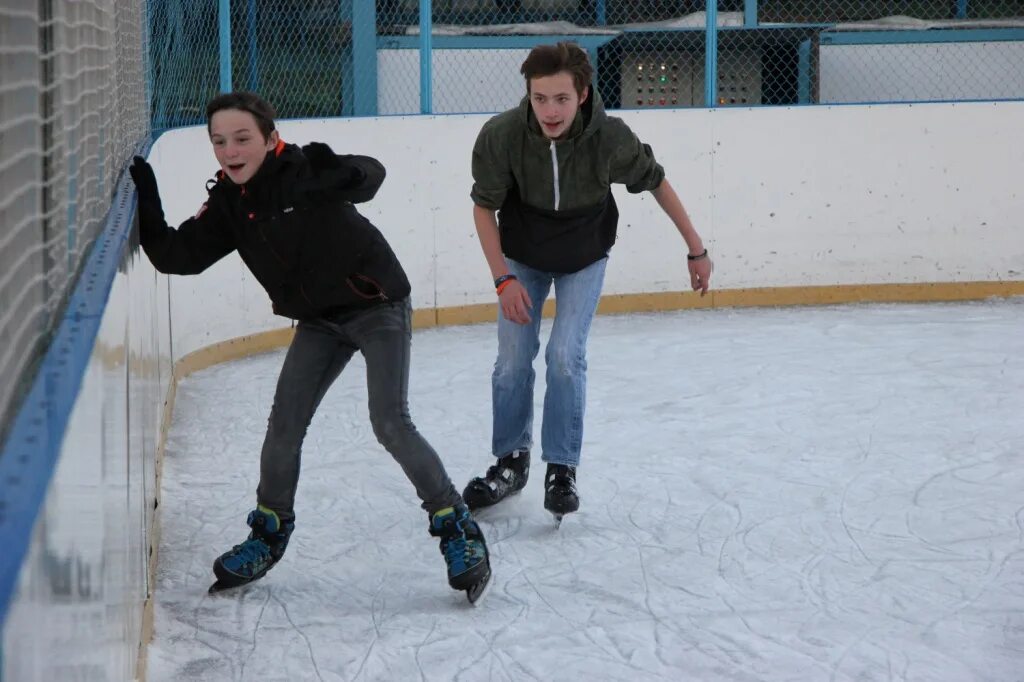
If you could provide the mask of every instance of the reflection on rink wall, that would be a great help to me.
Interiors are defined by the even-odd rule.
[[[621,230],[607,271],[604,310],[878,300],[920,300],[1024,294],[1024,242],[1019,237],[1024,206],[1024,145],[1012,144],[1024,112],[1024,102],[621,112],[643,140],[651,144],[703,236],[715,262],[714,293],[703,300],[688,292],[683,243],[650,195],[628,196],[617,188]],[[287,321],[272,315],[266,295],[233,254],[199,276],[170,278],[157,274],[142,253],[125,246],[112,282],[83,281],[111,288],[86,365],[67,369],[82,374],[82,385],[63,436],[59,460],[40,511],[3,630],[2,680],[128,680],[142,675],[136,663],[147,636],[144,602],[151,590],[150,553],[155,546],[160,454],[177,377],[193,369],[288,341]],[[469,160],[473,141],[486,115],[283,121],[281,131],[288,142],[326,141],[339,152],[373,154],[389,169],[378,198],[361,209],[388,237],[409,273],[419,325],[494,319],[493,290],[471,220]],[[151,153],[169,221],[175,224],[194,214],[205,198],[204,181],[216,168],[202,127],[170,131],[157,140]]]
[[[167,278],[159,276],[138,250],[127,249],[121,257],[60,450],[59,459],[33,530],[31,545],[21,569],[18,587],[4,623],[2,680],[135,680],[143,632],[143,605],[150,590],[149,553],[155,550],[154,520],[156,515],[157,455],[165,402],[172,387],[169,318],[167,312]]]

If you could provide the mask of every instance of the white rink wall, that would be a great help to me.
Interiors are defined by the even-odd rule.
[[[1024,102],[738,109],[699,109],[617,113],[653,148],[715,259],[715,290],[866,284],[1024,280],[1024,240],[1020,236],[1024,202],[1024,145],[1014,144],[1024,112]],[[279,126],[284,140],[301,144],[315,140],[327,142],[338,152],[373,155],[384,163],[389,174],[376,199],[360,208],[388,237],[411,278],[414,308],[442,308],[492,302],[493,292],[471,219],[470,156],[476,134],[488,114],[283,121]],[[170,280],[176,352],[186,353],[217,341],[288,324],[270,313],[266,295],[234,254],[198,277]],[[615,191],[621,214],[619,236],[607,274],[605,294],[682,291],[688,287],[682,240],[649,193],[631,195],[617,185]],[[177,223],[194,214],[205,198],[205,181],[217,168],[203,127],[168,132],[156,142],[150,157],[159,178],[168,220]]]
[[[1024,102],[621,112],[621,116],[653,147],[714,257],[716,292],[845,285],[1023,281],[1024,146],[1017,143]],[[142,254],[130,249],[122,256],[54,475],[3,631],[2,680],[132,679],[143,633],[142,608],[148,591],[147,554],[151,545],[164,403],[173,399],[172,367],[190,353],[230,339],[289,326],[287,320],[273,316],[265,294],[234,254],[199,276],[169,278],[156,273]],[[469,160],[473,141],[487,115],[286,121],[279,125],[287,142],[326,141],[339,152],[374,155],[388,168],[388,178],[376,199],[361,208],[389,238],[413,282],[413,306],[420,310],[491,304],[494,294],[471,220]],[[649,194],[631,196],[617,187],[621,229],[607,275],[605,294],[667,293],[687,290],[684,244]],[[204,182],[217,168],[203,127],[171,131],[158,138],[151,152],[169,221],[176,224],[195,213],[205,197]]]
[[[157,491],[157,455],[166,399],[172,386],[167,283],[137,251],[122,254],[60,450],[58,462],[34,527],[31,543],[21,568],[18,585],[4,623],[0,675],[2,682],[44,682],[82,680],[134,680],[143,630],[143,604],[150,590],[148,566]]]

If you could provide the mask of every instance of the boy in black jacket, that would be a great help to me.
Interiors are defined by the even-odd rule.
[[[273,107],[253,93],[235,92],[214,98],[207,107],[208,132],[221,168],[199,213],[174,230],[165,221],[153,169],[139,156],[129,170],[138,190],[141,245],[158,271],[170,274],[198,274],[235,249],[269,295],[275,313],[299,321],[280,374],[263,448],[256,509],[248,513],[249,538],[214,561],[214,591],[259,579],[282,558],[295,523],[293,508],[299,474],[301,445],[308,426],[324,394],[357,350],[366,358],[370,418],[376,438],[401,465],[430,517],[429,533],[440,538],[451,587],[477,598],[491,575],[484,537],[450,480],[439,457],[411,422],[407,401],[411,331],[410,286],[403,269],[382,234],[352,206],[372,199],[386,175],[382,164],[367,156],[335,155],[326,144],[286,145],[275,130]]]

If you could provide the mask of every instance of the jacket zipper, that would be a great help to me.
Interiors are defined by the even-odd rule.
[[[390,300],[383,288],[377,281],[370,277],[360,274],[356,274],[346,279],[346,282],[351,290],[360,297],[367,300],[374,300],[378,299],[386,302]],[[369,284],[377,289],[378,293],[374,295],[367,295],[359,290],[353,281],[353,278]]]
[[[559,177],[557,153],[555,143],[552,139],[550,143],[550,148],[553,171],[554,193],[554,210],[560,210],[560,200]]]
[[[266,245],[268,250],[272,255],[280,264],[286,272],[288,269],[288,265],[282,256],[280,256],[271,244],[263,229],[259,221],[255,221],[255,214],[252,212],[246,212],[251,221],[255,223],[254,227]],[[312,305],[312,302],[307,295],[300,280],[300,292],[304,299]],[[245,189],[243,185],[242,190],[244,196]]]

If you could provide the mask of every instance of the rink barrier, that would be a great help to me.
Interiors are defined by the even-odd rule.
[[[0,452],[0,545],[3,549],[3,559],[0,563],[0,623],[4,623],[15,592],[22,564],[27,554],[39,511],[56,467],[70,416],[76,401],[96,339],[118,265],[130,232],[137,199],[125,172],[116,184],[116,192],[101,232],[92,246],[78,281],[69,299],[61,321],[43,358],[32,386],[17,412],[10,432]]]

